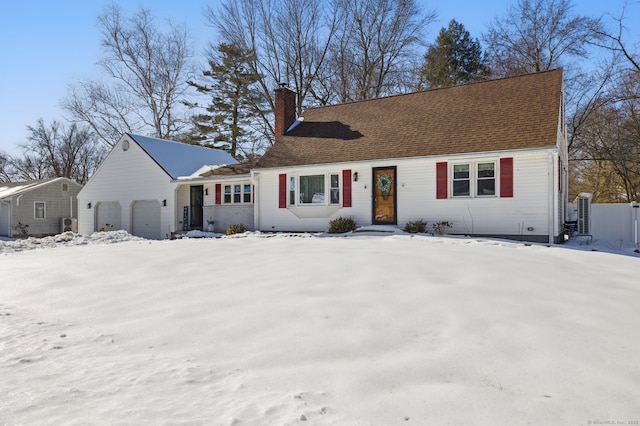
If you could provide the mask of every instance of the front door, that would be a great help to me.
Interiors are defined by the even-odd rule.
[[[190,229],[202,229],[203,225],[203,186],[202,185],[198,186],[190,186]]]
[[[391,167],[383,167],[373,168],[373,207],[372,224],[397,224],[396,215],[396,166]]]

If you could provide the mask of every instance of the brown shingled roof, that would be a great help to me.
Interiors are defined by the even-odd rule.
[[[303,120],[279,139],[258,162],[257,167],[277,167],[355,161],[518,149],[556,146],[558,122],[562,96],[562,69],[544,72],[377,99],[308,109],[302,114]]]
[[[246,162],[244,163],[232,164],[219,167],[210,170],[201,174],[200,177],[221,176],[233,176],[238,175],[249,174],[251,170],[255,167],[255,162]]]

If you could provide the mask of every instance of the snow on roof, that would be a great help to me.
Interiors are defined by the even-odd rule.
[[[234,164],[238,162],[229,154],[225,151],[149,137],[133,134],[127,134],[146,151],[148,155],[174,179],[185,176],[190,176],[204,165],[221,165]]]

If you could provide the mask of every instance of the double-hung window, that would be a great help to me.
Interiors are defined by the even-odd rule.
[[[330,177],[330,204],[339,204],[340,202],[340,189],[339,184],[340,180],[338,174],[331,174]]]
[[[452,197],[465,197],[474,196],[478,197],[487,196],[496,196],[496,162],[479,162],[477,163],[472,163],[454,164],[452,172]]]
[[[470,164],[455,164],[453,167],[453,196],[470,196]]]
[[[224,204],[231,203],[232,198],[231,189],[231,185],[225,185],[224,188]]]
[[[34,218],[37,219],[45,219],[46,217],[46,206],[45,202],[35,202],[34,205]]]
[[[225,204],[246,204],[252,202],[252,185],[248,183],[241,183],[235,184],[228,184],[223,186],[223,195],[222,202]]]
[[[496,194],[495,169],[495,162],[488,162],[486,163],[477,163],[477,173],[476,196],[493,196]]]

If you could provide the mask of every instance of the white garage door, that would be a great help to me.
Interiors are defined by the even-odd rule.
[[[121,226],[121,207],[119,202],[98,202],[96,205],[96,218],[95,231],[109,231],[122,229]]]
[[[0,202],[0,236],[9,236],[10,224],[10,205]]]
[[[154,200],[152,201],[135,201],[132,210],[132,234],[138,236],[149,239],[161,239],[161,213],[159,201]]]

